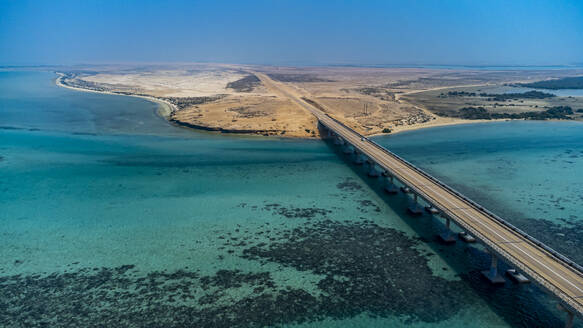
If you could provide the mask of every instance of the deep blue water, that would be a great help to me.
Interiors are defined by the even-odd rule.
[[[403,195],[389,197],[382,192],[380,181],[367,178],[360,167],[351,165],[341,152],[325,142],[229,136],[196,132],[171,126],[156,115],[156,105],[141,99],[79,92],[55,87],[53,74],[42,72],[0,72],[0,326],[15,327],[43,326],[196,327],[249,326],[358,327],[549,327],[561,325],[564,318],[554,307],[555,301],[533,286],[490,287],[478,274],[490,260],[479,246],[443,246],[433,237],[443,229],[442,221],[428,216],[413,219],[406,215],[407,198]],[[581,184],[580,156],[581,144],[580,124],[544,123],[513,123],[432,129],[382,138],[381,142],[519,225],[527,222],[534,235],[553,228],[569,243],[574,259],[581,244],[579,223]],[[555,238],[552,245],[560,249],[561,241]]]

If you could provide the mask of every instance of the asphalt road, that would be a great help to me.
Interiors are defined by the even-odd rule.
[[[537,282],[561,299],[581,316],[583,316],[583,275],[576,271],[544,249],[490,216],[485,212],[410,166],[405,162],[388,152],[381,150],[378,146],[347,128],[301,98],[307,96],[304,92],[286,84],[274,81],[264,74],[256,73],[266,87],[282,96],[288,98],[309,112],[316,116],[321,123],[350,144],[360,152],[367,156],[399,180],[412,188],[421,197],[428,201],[457,223],[515,266],[526,273]]]

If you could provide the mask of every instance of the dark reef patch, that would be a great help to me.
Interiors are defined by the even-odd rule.
[[[357,182],[353,179],[353,178],[349,177],[343,181],[337,184],[337,188],[341,190],[347,191],[351,191],[352,192],[362,190],[362,185]]]
[[[292,267],[302,271],[308,271],[326,276],[318,284],[323,296],[319,296],[317,313],[330,317],[341,319],[364,313],[376,316],[401,315],[428,322],[437,322],[451,317],[463,306],[465,290],[461,281],[449,281],[433,275],[427,264],[427,260],[415,247],[418,242],[393,229],[381,227],[372,223],[344,223],[328,220],[324,220],[305,227],[286,232],[292,238],[284,238],[269,245],[253,246],[243,250],[243,257],[263,263],[273,262]]]
[[[272,211],[272,213],[278,215],[288,218],[296,218],[311,219],[317,217],[324,217],[333,212],[327,209],[314,207],[298,208],[293,206],[285,207],[276,203],[271,204],[266,204],[263,209],[265,210]]]
[[[365,213],[369,211],[366,209],[372,207],[375,212],[380,212],[381,210],[379,206],[372,201],[370,200],[365,200],[359,200],[358,202],[360,206],[358,208],[361,212]]]
[[[145,276],[138,276],[130,264],[115,268],[85,268],[73,273],[53,274],[46,276],[35,275],[27,276],[17,275],[0,278],[0,326],[5,327],[243,327],[273,325],[286,320],[296,322],[303,320],[305,308],[299,309],[297,304],[301,299],[303,307],[311,307],[310,295],[300,290],[290,289],[276,292],[269,272],[247,273],[236,270],[222,270],[211,276],[202,276],[197,272],[181,270],[173,272],[152,272]],[[227,295],[228,290],[244,287],[254,290],[249,296],[236,300]]]
[[[448,281],[433,275],[427,265],[427,259],[414,248],[418,242],[393,229],[381,227],[369,221],[358,223],[325,220],[310,222],[306,227],[291,230],[267,228],[275,237],[271,243],[249,242],[252,246],[225,244],[232,253],[235,248],[242,249],[239,256],[262,264],[270,262],[325,276],[317,284],[316,294],[296,287],[276,284],[269,272],[245,272],[238,270],[220,270],[212,275],[201,275],[198,270],[158,271],[143,275],[131,264],[114,268],[85,268],[74,272],[45,275],[20,275],[0,277],[0,326],[18,327],[260,327],[320,320],[326,317],[341,319],[364,313],[373,316],[403,315],[412,320],[434,322],[449,318],[463,306],[464,296],[463,281]],[[251,238],[248,234],[242,233],[230,238],[236,240]]]
[[[272,236],[271,241],[252,240],[256,235],[237,228],[223,236],[225,253],[230,253],[256,263],[259,271],[220,270],[211,275],[203,275],[200,271],[186,268],[172,272],[156,271],[144,275],[132,265],[109,268],[85,268],[74,272],[64,273],[0,276],[0,327],[258,327],[319,321],[325,318],[344,319],[363,314],[373,317],[400,316],[407,322],[437,322],[451,318],[473,297],[467,284],[479,289],[494,303],[500,295],[487,290],[492,287],[482,282],[478,273],[460,274],[462,280],[452,281],[433,275],[427,263],[428,257],[416,248],[420,241],[394,229],[379,226],[368,220],[356,222],[324,220],[310,221],[295,229],[276,228],[266,222],[256,234]],[[259,268],[269,263],[323,276],[315,285],[313,292],[273,280],[271,273]],[[505,307],[516,303],[516,292],[510,292]],[[536,316],[526,324],[530,325],[540,319]],[[480,252],[471,247],[466,252]],[[245,240],[245,244],[229,242]]]

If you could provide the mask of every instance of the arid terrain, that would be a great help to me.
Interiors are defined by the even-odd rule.
[[[215,64],[191,64],[164,66],[112,66],[80,68],[64,70],[58,82],[65,86],[104,92],[146,96],[170,104],[171,108],[165,115],[171,122],[183,126],[214,131],[297,137],[318,137],[317,121],[313,116],[265,83],[266,79],[288,84],[307,101],[365,135],[372,135],[440,125],[465,123],[469,120],[524,119],[583,119],[583,98],[579,97],[550,96],[543,90],[537,93],[518,93],[502,97],[512,85],[568,76],[583,75],[583,71],[569,70],[465,70],[414,68],[312,67],[303,68]]]

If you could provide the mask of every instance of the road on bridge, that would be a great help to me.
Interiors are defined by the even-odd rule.
[[[311,104],[301,98],[310,96],[306,92],[295,87],[279,82],[274,81],[264,74],[260,73],[254,73],[266,87],[280,96],[288,98],[317,117],[320,123],[349,143],[357,150],[370,158],[382,168],[399,180],[409,186],[420,196],[435,206],[452,219],[460,226],[467,230],[483,242],[489,248],[509,262],[526,273],[553,294],[557,296],[580,316],[583,316],[583,274],[572,268],[565,262],[519,233],[494,218],[474,203],[468,201],[393,154],[387,151],[338,122]]]

